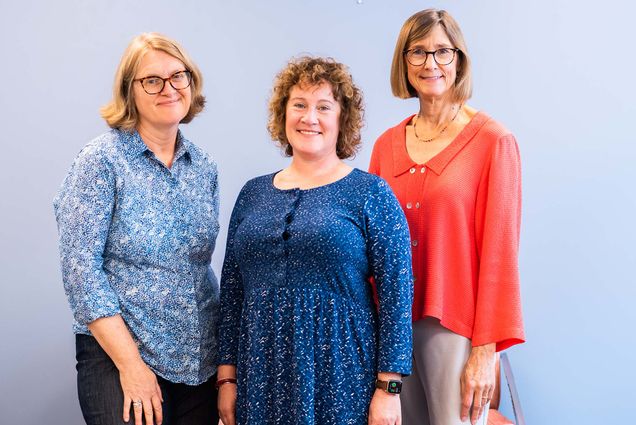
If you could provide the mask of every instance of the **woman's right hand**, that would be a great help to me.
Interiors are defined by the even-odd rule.
[[[218,399],[218,409],[220,418],[224,425],[235,425],[236,400],[237,398],[237,385],[232,383],[227,383],[219,386]]]
[[[132,337],[128,328],[120,314],[112,316],[100,318],[88,324],[89,329],[100,345],[111,359],[119,371],[121,384],[124,396],[123,417],[124,423],[129,421],[131,405],[134,409],[135,425],[142,425],[142,416],[145,416],[147,425],[157,424],[161,425],[163,418],[161,404],[163,400],[158,382],[155,375],[142,359],[136,344]]]
[[[162,409],[162,396],[160,387],[155,374],[142,360],[129,367],[120,369],[120,381],[124,395],[123,414],[124,423],[129,421],[131,405],[134,413],[135,425],[142,425],[142,417],[145,416],[145,423],[161,425],[163,420]]]

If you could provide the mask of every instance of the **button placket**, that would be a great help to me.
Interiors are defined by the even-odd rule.
[[[283,226],[283,231],[281,235],[284,241],[288,241],[291,237],[290,226],[293,222],[295,211],[297,207],[299,201],[300,193],[296,189],[292,192],[295,196],[295,199],[291,202],[290,210],[285,214]]]
[[[287,277],[289,267],[290,247],[289,241],[292,236],[291,227],[294,221],[295,216],[300,200],[302,193],[297,189],[293,189],[286,193],[290,198],[287,205],[287,210],[283,211],[282,224],[282,233],[281,233],[283,257],[280,267],[277,273],[280,285],[286,285]]]
[[[293,214],[294,213],[290,212],[286,214],[285,219],[284,230],[282,234],[282,237],[285,242],[289,239],[290,235],[289,227],[293,220]]]
[[[411,202],[407,202],[406,205],[405,205],[407,209],[412,209],[413,207],[413,203]],[[411,174],[415,174],[417,170],[416,171],[416,167],[412,167],[408,170]],[[425,169],[425,167],[422,167],[421,169],[421,173],[424,173]],[[416,203],[416,208],[419,208],[419,202]]]

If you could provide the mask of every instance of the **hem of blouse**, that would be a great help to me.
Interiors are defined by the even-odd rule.
[[[140,353],[145,364],[157,375],[170,382],[175,383],[182,383],[188,385],[199,385],[205,382],[216,373],[217,369],[217,365],[213,365],[209,367],[210,370],[205,372],[202,376],[200,373],[201,369],[196,372],[198,378],[194,379],[183,379],[182,377],[178,378],[179,374],[170,373],[166,373],[157,369],[154,365],[150,364],[144,356],[143,353]],[[73,333],[76,335],[80,334],[94,337],[90,332],[91,331],[85,332],[77,331]]]
[[[440,325],[448,330],[466,338],[472,341],[473,331],[472,327],[465,324],[456,320],[450,319],[444,316],[439,309],[432,309],[437,311],[427,313],[423,313],[417,317],[413,316],[413,322],[415,322],[426,317],[431,317],[440,320]]]
[[[142,351],[140,353],[143,361],[155,374],[172,383],[179,383],[189,385],[199,385],[207,381],[216,371],[216,365],[214,364],[204,367],[200,367],[195,370],[192,370],[191,374],[192,378],[188,378],[177,372],[164,371],[157,368],[157,366],[150,363]]]
[[[159,370],[154,366],[148,363],[142,354],[142,358],[148,367],[158,376],[172,383],[177,383],[189,385],[199,385],[209,380],[216,372],[216,366],[210,366],[208,371],[206,367],[205,373],[201,374],[201,368],[196,373],[196,378],[189,379],[182,376],[177,373],[166,372]]]
[[[472,328],[460,322],[444,318],[442,314],[426,313],[417,318],[413,317],[413,323],[428,316],[439,320],[441,326],[454,333],[464,337],[471,341],[471,346],[482,345],[490,343],[496,343],[496,351],[498,352],[525,342],[525,337],[523,328],[517,327],[510,327],[496,333],[506,334],[509,336],[497,337],[489,337],[485,338],[479,335],[476,338]],[[472,342],[477,338],[478,345]]]

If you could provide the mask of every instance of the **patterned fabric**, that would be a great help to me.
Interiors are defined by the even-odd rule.
[[[145,145],[137,132],[130,133],[118,130],[112,130],[88,144],[76,158],[54,202],[60,237],[60,254],[64,285],[74,316],[74,333],[90,334],[86,325],[99,318],[121,314],[139,347],[142,358],[158,375],[170,381],[194,385],[206,381],[215,371],[216,336],[214,332],[218,314],[218,283],[209,265],[218,231],[218,189],[216,164],[206,153],[178,134],[175,158],[171,169],[167,168]]]
[[[221,318],[219,336],[220,364],[237,365],[238,395],[236,412],[238,424],[367,424],[367,415],[377,371],[409,374],[411,369],[411,315],[412,289],[409,238],[405,217],[389,186],[381,179],[354,168],[350,174],[334,183],[308,190],[279,190],[273,186],[273,174],[251,180],[242,188],[231,218],[221,284]],[[373,275],[378,289],[379,311],[375,304],[369,279]]]

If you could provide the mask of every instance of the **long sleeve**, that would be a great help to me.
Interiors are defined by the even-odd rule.
[[[75,161],[63,183],[59,194],[54,203],[56,218],[58,223],[61,266],[64,286],[72,311],[77,322],[81,324],[87,324],[99,318],[110,316],[120,313],[120,308],[117,296],[111,287],[103,270],[103,252],[108,237],[114,204],[115,178],[107,161],[94,147],[88,146],[83,150]]]
[[[476,215],[476,236],[479,264],[478,284],[472,344],[479,345],[496,342],[498,351],[524,341],[519,285],[518,256],[521,210],[521,174],[518,147],[512,134],[505,134],[495,143],[487,165],[482,176],[477,196]]]
[[[243,297],[243,281],[234,249],[235,235],[240,222],[240,218],[242,211],[243,197],[244,191],[241,191],[235,204],[231,217],[228,232],[224,262],[222,270],[220,288],[221,292],[220,299],[219,342],[219,364],[237,365],[237,360],[239,337],[239,328],[241,320]]]
[[[374,192],[365,204],[365,210],[367,222],[367,249],[378,294],[379,310],[379,336],[378,371],[399,373],[407,375],[411,373],[412,334],[411,312],[413,289],[409,232],[405,216],[397,200],[389,187],[383,180],[380,180]]]

